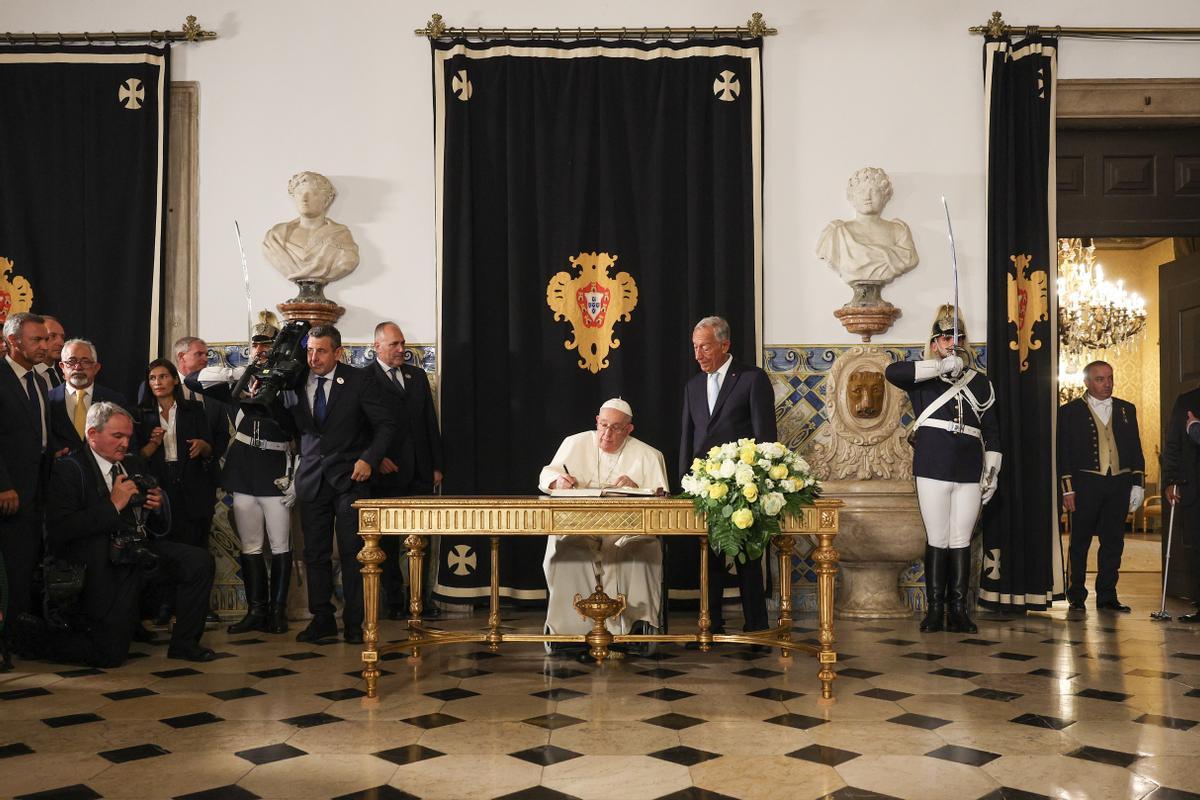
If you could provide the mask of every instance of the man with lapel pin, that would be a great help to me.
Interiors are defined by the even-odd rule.
[[[695,457],[704,457],[710,448],[743,438],[752,438],[759,442],[775,442],[777,437],[773,392],[767,374],[757,367],[736,363],[730,353],[730,327],[722,317],[711,316],[698,321],[692,335],[694,356],[702,371],[690,379],[685,386],[679,468],[684,475]],[[768,629],[768,622],[761,560],[736,565],[744,618],[744,630],[749,632]],[[725,633],[722,605],[724,571],[719,561],[718,567],[709,571],[708,595],[712,634]]]
[[[368,496],[368,482],[389,449],[396,427],[394,416],[381,397],[379,386],[368,379],[366,370],[339,362],[342,352],[341,333],[331,325],[321,325],[309,331],[307,343],[308,374],[292,412],[301,435],[300,462],[294,479],[300,507],[309,607],[314,619],[297,636],[297,641],[312,642],[338,635],[331,598],[333,594],[332,552],[335,533],[342,568],[344,640],[350,644],[362,644],[363,589],[357,556],[362,547],[354,501]]]
[[[30,313],[17,313],[8,317],[2,328],[9,352],[0,362],[0,551],[3,555],[9,590],[8,614],[11,620],[33,608],[32,576],[42,550],[41,505],[45,463],[44,455],[48,440],[46,387],[36,368],[45,358],[48,336],[43,317]],[[12,629],[6,626],[5,635],[11,639]]]
[[[86,411],[96,402],[111,402],[123,408],[127,407],[126,398],[117,391],[96,384],[95,379],[101,368],[95,344],[85,339],[71,339],[62,346],[60,367],[66,380],[49,390],[50,448],[55,456],[61,456],[79,449],[85,444]]]
[[[404,363],[406,342],[403,331],[394,322],[386,321],[376,326],[374,337],[376,363],[367,369],[370,380],[379,386],[381,396],[394,414],[396,429],[392,442],[371,481],[371,496],[376,497],[431,495],[442,482],[442,447],[439,427],[429,382],[424,370]],[[386,554],[382,576],[388,607],[387,614],[390,619],[407,619],[409,610],[401,568],[401,537],[383,537],[380,545]]]

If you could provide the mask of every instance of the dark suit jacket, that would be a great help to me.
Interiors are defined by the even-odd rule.
[[[333,373],[334,379],[326,387],[328,393],[325,418],[322,424],[315,421],[307,396],[306,383],[301,383],[297,393],[297,403],[291,408],[301,439],[301,456],[295,478],[297,497],[303,501],[316,499],[323,478],[339,493],[349,492],[352,487],[351,475],[355,461],[360,459],[368,463],[374,472],[390,445],[396,430],[394,415],[382,398],[379,387],[367,377],[366,370],[339,363]]]
[[[1194,505],[1200,495],[1200,447],[1185,432],[1188,410],[1200,416],[1200,388],[1179,394],[1173,406],[1167,428],[1164,432],[1165,440],[1162,477],[1163,486],[1177,485],[1181,495],[1180,504],[1186,506]]]
[[[171,510],[176,518],[203,519],[213,516],[216,499],[216,478],[220,454],[224,446],[217,438],[204,408],[199,402],[188,400],[177,400],[175,428],[176,446],[179,461],[182,466],[182,477],[179,486],[172,486],[163,446],[158,447],[148,460],[150,471],[170,494],[175,504]],[[134,431],[134,443],[139,450],[147,443],[154,428],[162,425],[156,408],[140,408],[141,414]],[[202,439],[212,445],[213,451],[210,457],[193,459],[188,456],[188,439]]]
[[[1074,478],[1079,472],[1097,471],[1099,467],[1099,435],[1095,421],[1085,398],[1080,397],[1059,407],[1057,427],[1057,458],[1061,492],[1074,491]],[[1132,403],[1113,397],[1111,425],[1118,450],[1119,467],[1123,470],[1129,470],[1133,475],[1135,485],[1144,486],[1144,462],[1135,407]]]
[[[442,444],[432,393],[424,369],[407,365],[399,367],[404,379],[405,388],[402,392],[389,377],[385,368],[377,362],[366,368],[367,377],[379,387],[381,396],[393,412],[396,424],[396,431],[386,454],[399,468],[399,472],[388,475],[375,474],[372,479],[372,492],[378,496],[404,493],[415,480],[432,487],[433,471],[442,469]]]
[[[735,361],[729,367],[710,416],[707,401],[707,374],[702,372],[692,377],[685,386],[679,468],[681,476],[688,473],[693,458],[707,452],[710,448],[743,438],[753,438],[760,442],[775,442],[778,437],[774,407],[774,398],[769,379],[764,371],[754,366],[741,365]]]
[[[4,357],[0,356],[0,491],[17,490],[21,511],[33,509],[37,498],[44,461],[41,441],[34,428],[34,414],[38,411],[31,402],[24,386]],[[45,383],[39,377],[37,383],[42,392],[43,403],[47,404]]]
[[[89,447],[54,461],[47,494],[46,527],[48,548],[58,557],[87,565],[81,607],[92,619],[101,619],[109,613],[121,582],[136,579],[133,566],[114,566],[109,559],[110,536],[125,522],[132,524],[132,513],[128,511],[119,514],[109,498],[109,488]],[[148,527],[154,535],[165,535],[169,526],[166,513],[154,512],[148,516]],[[149,467],[133,455],[126,457],[122,465],[127,474],[138,474]]]
[[[75,428],[66,406],[66,384],[60,383],[50,390],[48,394],[50,426],[49,451],[56,453],[65,447],[73,452],[84,445]],[[125,397],[119,392],[94,384],[92,402],[112,402],[127,410],[130,410]]]

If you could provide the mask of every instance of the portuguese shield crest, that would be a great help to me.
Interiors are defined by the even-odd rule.
[[[1048,274],[1043,270],[1029,271],[1032,256],[1024,254],[1010,256],[1016,272],[1008,274],[1008,321],[1015,325],[1016,339],[1009,342],[1010,349],[1019,352],[1020,371],[1025,373],[1029,369],[1028,352],[1042,348],[1042,341],[1034,337],[1034,327],[1037,322],[1048,320]]]
[[[608,353],[620,346],[620,340],[613,336],[614,325],[620,321],[629,321],[638,300],[638,290],[635,280],[625,271],[610,277],[609,271],[619,257],[606,253],[591,252],[568,258],[577,275],[564,271],[554,275],[548,284],[546,298],[555,321],[565,320],[571,324],[573,338],[563,342],[565,350],[577,350],[580,356],[578,366],[595,374],[609,366]]]
[[[0,323],[4,322],[10,314],[14,314],[29,311],[32,306],[33,296],[33,291],[27,279],[21,276],[9,277],[14,268],[14,262],[0,255]]]

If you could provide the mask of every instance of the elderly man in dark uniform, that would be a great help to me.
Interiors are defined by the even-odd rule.
[[[1123,547],[1125,516],[1140,505],[1144,497],[1144,463],[1135,405],[1112,396],[1114,383],[1112,366],[1102,361],[1093,361],[1084,368],[1085,395],[1061,406],[1058,411],[1057,442],[1058,471],[1065,510],[1074,514],[1070,531],[1068,600],[1072,610],[1082,610],[1088,593],[1085,584],[1088,551],[1093,536],[1099,537],[1098,572],[1095,584],[1096,608],[1129,613],[1130,608],[1120,603],[1116,590]]]

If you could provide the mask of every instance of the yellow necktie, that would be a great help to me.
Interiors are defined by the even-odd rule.
[[[73,425],[81,439],[85,439],[86,410],[84,400],[84,393],[82,391],[74,393],[75,405],[73,413]]]

